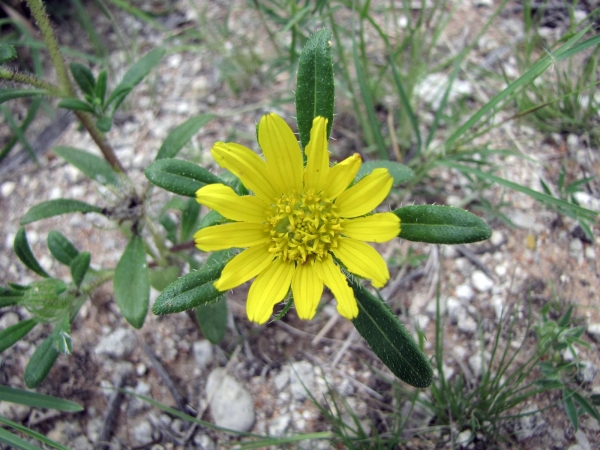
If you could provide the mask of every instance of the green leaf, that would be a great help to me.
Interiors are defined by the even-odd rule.
[[[25,290],[20,290],[9,287],[0,286],[0,308],[2,307],[11,306],[17,304],[22,300]]]
[[[134,235],[131,239],[116,267],[114,279],[114,289],[115,299],[122,314],[129,323],[136,328],[141,328],[143,324],[148,311],[150,288],[150,283],[143,240],[140,236]]]
[[[99,74],[96,84],[95,91],[95,95],[97,99],[98,99],[103,106],[105,99],[106,95],[107,81],[107,72],[104,68]]]
[[[44,380],[54,364],[59,355],[58,351],[54,346],[54,336],[51,335],[44,340],[36,349],[29,361],[26,367],[24,377],[25,383],[28,388],[36,388]]]
[[[476,242],[488,239],[491,235],[491,230],[482,219],[460,208],[445,206],[422,205],[416,206],[401,207],[393,212],[401,219],[401,230],[398,237],[411,241],[444,244],[455,244]]]
[[[311,36],[304,48],[300,57],[297,79],[297,86],[295,95],[296,113],[301,145],[304,149],[309,142],[313,119],[318,116],[328,118],[327,135],[329,137],[333,122],[334,104],[334,82],[331,49],[331,29],[324,28]]]
[[[13,345],[25,336],[37,323],[33,318],[28,320],[22,321],[7,328],[1,331],[0,332],[0,353]],[[1,388],[0,390],[0,399],[2,399]]]
[[[56,325],[56,327],[52,335],[54,338],[54,346],[59,352],[64,354],[71,355],[72,353],[72,343],[71,332],[70,315],[66,314]]]
[[[229,220],[214,210],[211,210],[201,219],[198,226],[198,230],[204,228],[229,222]]]
[[[200,166],[186,161],[175,159],[162,159],[154,162],[146,168],[145,174],[149,181],[162,188],[176,194],[194,198],[198,189],[206,184],[219,183],[225,183],[221,179],[207,170]]]
[[[383,168],[387,169],[394,180],[393,185],[396,186],[414,177],[414,172],[407,166],[393,161],[379,160],[372,160],[362,164],[357,174],[356,179],[357,181],[361,179],[376,168]]]
[[[7,88],[3,89],[0,89],[0,104],[12,99],[28,97],[44,95],[48,95],[47,91],[40,89],[16,89]]]
[[[21,227],[15,237],[13,248],[16,254],[23,264],[31,270],[41,276],[49,279],[49,276],[40,265],[30,249],[26,235],[25,228]]]
[[[80,286],[90,266],[91,256],[89,252],[82,252],[73,259],[70,265],[71,273],[73,280],[74,284],[78,287]]]
[[[78,99],[72,98],[64,98],[58,103],[58,107],[60,108],[77,111],[82,111],[94,114],[94,108],[88,103]]]
[[[107,106],[114,102],[113,111],[116,110],[127,94],[148,75],[153,68],[157,65],[165,54],[165,49],[159,48],[150,51],[136,63],[131,66],[119,84],[111,94],[106,104]]]
[[[577,412],[572,396],[572,391],[567,388],[563,388],[563,405],[568,418],[574,428],[575,432],[578,430],[578,425],[579,425]]]
[[[211,114],[200,114],[189,119],[171,131],[161,146],[155,159],[174,158],[184,145],[205,125],[215,116]]]
[[[0,385],[0,400],[23,405],[39,408],[53,409],[68,412],[78,412],[84,409],[77,403],[52,396],[47,395],[14,388],[7,386]]]
[[[68,448],[59,443],[48,438],[44,435],[33,430],[21,424],[10,420],[0,416],[0,423],[8,426],[20,432],[25,435],[38,440],[46,444],[51,447],[61,450],[69,450]],[[14,446],[14,448],[30,448],[32,447],[37,449],[40,447],[36,447],[28,443],[29,447],[24,447]],[[0,437],[0,442],[3,442],[1,435]]]
[[[97,127],[103,132],[107,132],[111,130],[112,124],[112,118],[110,117],[100,117],[96,122]]]
[[[212,302],[223,294],[213,286],[213,282],[219,278],[222,270],[227,262],[222,262],[217,264],[206,265],[200,270],[188,274],[182,277],[167,287],[159,296],[153,306],[152,310],[154,314],[161,315],[175,313],[188,310],[200,305]]]
[[[16,58],[17,56],[16,50],[15,50],[14,46],[6,44],[0,43],[0,64],[3,64],[8,62]]]
[[[347,279],[354,292],[359,308],[359,314],[352,322],[358,331],[371,347],[374,352],[381,360],[398,378],[414,387],[425,388],[432,384],[433,372],[427,357],[423,354],[414,340],[387,305],[373,295],[351,276]]]
[[[187,202],[185,207],[182,212],[181,225],[181,236],[180,238],[181,242],[185,242],[191,238],[196,230],[199,228],[200,204],[193,198],[189,198]]]
[[[576,391],[572,391],[572,395],[574,400],[578,403],[583,411],[588,413],[589,415],[600,423],[600,414],[598,411],[588,399],[584,397]]]
[[[153,288],[160,292],[164,290],[167,286],[173,282],[178,278],[180,271],[179,267],[173,266],[168,267],[161,267],[152,269],[149,271],[150,283]]]
[[[225,296],[221,295],[217,300],[211,303],[197,306],[195,309],[196,316],[202,332],[204,335],[211,343],[216,344],[220,343],[226,331],[227,327],[228,313],[227,302]]]
[[[47,218],[59,215],[76,212],[86,213],[93,212],[102,214],[103,210],[97,206],[91,205],[81,201],[69,199],[57,199],[44,202],[34,206],[28,210],[21,220],[21,225],[23,225]]]
[[[87,94],[93,97],[95,96],[95,90],[96,84],[94,75],[88,67],[78,63],[74,62],[70,64],[70,69],[73,77],[83,93]]]
[[[32,444],[25,440],[11,433],[3,428],[0,428],[0,443],[8,444],[9,448],[14,448],[24,450],[40,450],[41,448]]]
[[[119,186],[119,180],[117,174],[106,160],[98,156],[76,148],[61,146],[53,147],[53,152],[74,166],[91,179],[103,185],[110,185]]]
[[[71,242],[59,232],[52,229],[48,234],[47,241],[48,248],[55,259],[65,265],[70,266],[74,258],[78,257],[79,252]]]

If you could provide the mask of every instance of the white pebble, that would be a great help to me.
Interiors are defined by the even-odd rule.
[[[16,187],[16,183],[15,183],[11,181],[6,181],[8,182],[5,182],[1,185],[0,190],[1,195],[5,198],[9,197],[13,192]]]
[[[492,289],[494,282],[482,271],[477,270],[472,273],[471,280],[472,284],[475,289],[480,292],[486,292]]]

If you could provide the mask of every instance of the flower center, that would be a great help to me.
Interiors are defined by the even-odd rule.
[[[320,261],[325,258],[330,250],[337,247],[337,241],[342,229],[343,220],[338,214],[334,203],[320,194],[316,194],[313,189],[308,191],[294,192],[282,195],[275,204],[271,205],[271,213],[268,217],[266,225],[271,237],[270,251],[287,262],[295,262],[299,264],[303,264],[309,261]]]

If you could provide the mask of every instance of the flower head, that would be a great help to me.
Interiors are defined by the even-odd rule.
[[[291,287],[296,309],[301,319],[313,319],[325,284],[331,290],[337,301],[338,312],[349,320],[358,316],[358,307],[353,292],[339,266],[337,260],[354,274],[371,280],[374,286],[381,287],[389,280],[389,274],[385,261],[372,247],[364,242],[386,242],[400,233],[400,219],[393,213],[368,214],[383,201],[391,189],[392,179],[387,169],[376,169],[349,188],[361,164],[360,156],[356,154],[330,168],[327,141],[327,119],[320,117],[314,119],[309,142],[306,148],[306,167],[296,137],[284,120],[275,114],[267,114],[261,119],[258,129],[258,140],[265,159],[243,146],[233,143],[216,142],[211,152],[218,164],[234,173],[254,195],[239,196],[229,187],[222,184],[208,184],[197,191],[197,200],[234,222],[203,228],[194,235],[197,247],[207,252],[237,247],[246,248],[226,265],[214,286],[222,292],[256,277],[248,293],[247,313],[250,320],[260,323],[266,322],[272,314],[274,305],[283,300]]]

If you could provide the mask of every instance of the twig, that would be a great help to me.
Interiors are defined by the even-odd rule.
[[[177,405],[177,407],[181,412],[188,413],[193,413],[193,410],[187,406],[185,399],[178,390],[168,373],[161,363],[158,360],[143,338],[140,335],[140,341],[143,349],[156,371],[163,381],[169,390]]]
[[[112,430],[120,408],[121,403],[123,399],[123,394],[122,389],[124,385],[128,374],[125,370],[119,370],[115,376],[114,383],[114,390],[109,399],[103,420],[103,424],[95,444],[93,448],[99,449],[110,447],[110,439],[112,434]]]
[[[314,338],[310,343],[314,346],[318,345],[318,344],[322,339],[337,322],[340,316],[337,314],[333,314],[329,320],[325,325]]]
[[[358,335],[357,329],[353,328],[351,332],[346,339],[343,344],[341,348],[339,349],[331,363],[331,368],[335,368],[340,360],[346,352],[353,342]]]
[[[456,250],[470,261],[474,265],[481,270],[492,280],[496,279],[494,275],[491,271],[474,253],[463,245],[457,245]]]

